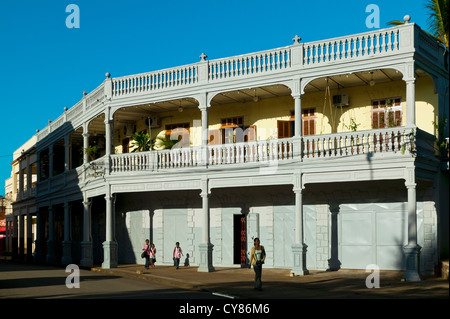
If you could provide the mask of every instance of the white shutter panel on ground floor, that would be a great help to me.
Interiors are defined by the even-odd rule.
[[[189,253],[186,249],[187,245],[187,233],[188,229],[187,216],[187,209],[163,209],[163,220],[164,234],[163,232],[164,240],[163,244],[164,246],[164,263],[173,264],[173,248],[175,247],[175,243],[179,242],[184,254],[180,260],[180,265],[184,265],[184,258],[186,258],[186,254]]]

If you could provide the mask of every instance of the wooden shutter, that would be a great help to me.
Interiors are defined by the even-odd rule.
[[[291,136],[290,131],[290,121],[286,121],[278,120],[277,122],[278,134],[278,138],[287,138]]]
[[[302,135],[305,136],[311,135],[315,135],[315,109],[304,109],[302,113]]]
[[[394,113],[394,121],[396,125],[397,126],[401,126],[402,118],[402,112],[400,110],[396,110]]]

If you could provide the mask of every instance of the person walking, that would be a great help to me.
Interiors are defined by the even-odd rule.
[[[178,269],[179,265],[179,262],[182,255],[183,255],[181,247],[179,246],[179,242],[176,242],[176,246],[174,248],[173,252],[173,256],[175,264],[176,269]]]
[[[144,255],[145,261],[146,259],[145,265],[145,269],[149,269],[150,259],[150,248],[149,241],[150,240],[146,239],[145,244],[143,246],[142,250],[143,250],[145,254]]]
[[[153,268],[155,267],[156,259],[156,249],[154,243],[152,243],[151,246],[150,251],[151,267]]]
[[[253,265],[255,276],[254,288],[261,291],[262,289],[262,283],[261,279],[262,273],[262,264],[264,264],[264,261],[266,257],[264,246],[260,245],[260,241],[259,238],[255,238],[254,241],[254,245],[251,250],[250,261],[250,265]]]

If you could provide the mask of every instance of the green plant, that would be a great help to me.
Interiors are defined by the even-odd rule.
[[[170,149],[176,144],[180,141],[176,140],[173,140],[167,137],[165,137],[157,136],[155,142],[155,147],[159,149]]]
[[[148,133],[144,132],[136,133],[138,132],[134,133],[132,137],[133,141],[132,140],[134,148],[135,147],[131,152],[139,152],[148,151],[152,149],[153,144],[154,140],[150,139],[150,137]]]
[[[349,130],[355,132],[353,131],[357,131],[359,125],[360,127],[361,123],[359,123],[357,124],[354,118],[350,118],[350,123],[349,125],[343,124],[345,128],[346,127]]]
[[[415,133],[413,129],[412,128],[411,133],[410,133],[405,136],[405,140],[409,139],[409,141],[405,141],[401,146],[401,151],[402,155],[404,155],[406,150],[406,146],[408,143],[409,147],[409,152],[412,154],[414,154],[415,150]]]
[[[93,145],[90,145],[86,148],[82,148],[81,151],[82,154],[87,154],[88,158],[90,161],[95,160],[97,155],[98,155],[100,150],[98,146],[97,146],[95,142],[94,143]]]
[[[445,134],[445,129],[447,125],[448,121],[448,120],[445,116],[441,115],[440,114],[437,124],[434,120],[432,123],[437,133],[436,142],[437,146],[439,149],[440,155],[445,157],[446,150],[448,146],[446,141]]]
[[[442,144],[444,143],[445,144],[444,132],[446,125],[447,127],[448,119],[442,115],[440,115],[438,119],[438,122],[432,121],[432,123],[437,133],[437,144],[440,146],[444,145]]]

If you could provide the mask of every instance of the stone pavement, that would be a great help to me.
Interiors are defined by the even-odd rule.
[[[361,270],[311,271],[309,275],[291,277],[289,269],[280,269],[262,268],[263,291],[253,290],[254,270],[247,268],[216,268],[215,272],[205,273],[197,271],[197,267],[187,266],[181,266],[178,270],[171,266],[160,265],[147,270],[141,265],[127,265],[121,264],[117,268],[105,269],[96,266],[91,270],[172,286],[188,289],[207,291],[218,294],[241,299],[348,299],[436,299],[449,298],[449,283],[448,279],[433,277],[425,278],[419,282],[407,282],[403,280],[403,272],[391,271],[380,271],[380,288],[366,288],[366,277],[371,274]]]

